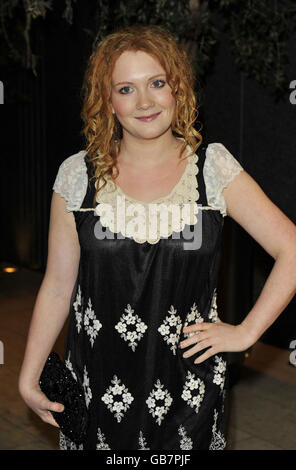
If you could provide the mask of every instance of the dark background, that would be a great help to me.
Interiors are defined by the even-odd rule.
[[[80,119],[82,79],[87,60],[91,52],[91,40],[82,30],[91,20],[89,10],[85,9],[85,16],[80,6],[80,17],[74,17],[73,25],[69,25],[56,12],[48,12],[46,20],[38,19],[33,31],[35,46],[40,56],[37,78],[32,72],[16,68],[0,68],[0,80],[4,82],[5,98],[4,105],[0,106],[1,130],[1,208],[2,220],[0,261],[43,272],[46,266],[49,213],[52,188],[59,166],[64,159],[84,148],[84,140],[81,134],[82,123]],[[296,37],[291,37],[289,48],[290,64],[288,68],[287,93],[279,102],[275,101],[270,92],[253,80],[247,77],[235,67],[226,34],[221,33],[214,64],[209,73],[204,87],[200,92],[200,109],[199,119],[203,125],[202,134],[205,142],[222,142],[257,182],[270,199],[295,223],[296,218],[295,197],[295,163],[296,107],[289,100],[290,82],[296,79]],[[272,268],[274,261],[235,221],[226,216],[223,235],[223,254],[220,275],[220,318],[234,324],[239,323],[253,306]],[[266,331],[261,340],[269,344],[288,349],[291,341],[296,338],[295,297],[273,325]]]

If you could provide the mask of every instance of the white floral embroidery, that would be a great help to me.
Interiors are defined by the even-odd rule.
[[[115,386],[110,385],[105,394],[100,398],[107,406],[110,412],[114,413],[115,418],[116,418],[118,423],[120,422],[125,413],[128,409],[134,398],[127,388],[124,384],[120,384],[121,380],[114,375],[111,381]],[[115,398],[118,394],[122,400],[114,401],[114,396]]]
[[[73,442],[60,431],[59,434],[59,446],[60,450],[83,450],[83,444],[77,445]]]
[[[217,432],[217,418],[218,414],[216,408],[214,411],[214,423],[212,429],[212,440],[210,445],[209,450],[224,450],[224,449],[226,445],[226,441],[221,431]]]
[[[164,386],[159,379],[155,384],[155,388],[151,391],[147,400],[146,401],[149,411],[152,415],[152,416],[156,418],[156,421],[160,426],[165,414],[168,412],[173,400],[170,394],[167,389],[162,390]],[[156,405],[156,401],[163,401],[162,406]]]
[[[98,428],[97,435],[98,442],[96,446],[96,450],[111,450],[109,446],[105,441],[105,436],[102,432],[100,428]]]
[[[76,299],[73,305],[75,312],[76,321],[76,325],[78,332],[79,333],[80,333],[82,320],[82,307],[83,299],[81,295],[81,289],[79,284],[78,287],[78,291],[76,295]]]
[[[71,352],[70,349],[68,353],[68,358],[65,360],[65,364],[68,369],[70,370],[73,377],[77,382],[77,377],[73,369],[72,362],[71,364],[70,357]]]
[[[99,330],[103,327],[100,321],[98,320],[92,307],[91,299],[89,297],[88,306],[86,310],[85,309],[84,318],[84,327],[87,334],[90,338],[89,338],[92,346],[93,348],[94,340],[95,340]]]
[[[217,291],[215,287],[212,299],[210,311],[208,317],[209,315],[209,319],[213,322],[217,322],[218,320],[217,303]]]
[[[149,447],[147,447],[146,439],[144,437],[142,431],[140,431],[139,436],[139,449],[137,450],[150,450]]]
[[[170,350],[172,350],[174,355],[176,355],[176,351],[180,336],[182,327],[182,320],[179,315],[176,315],[176,310],[172,304],[168,312],[169,314],[158,329],[159,333],[163,336],[164,341],[170,346]],[[172,328],[176,328],[174,332],[172,332]]]
[[[180,425],[178,429],[178,433],[180,436],[180,449],[183,450],[192,450],[193,446],[193,443],[191,438],[187,436],[187,433],[184,427],[185,426]]]
[[[67,450],[67,445],[66,438],[62,432],[60,430],[59,437],[59,446],[60,450]]]
[[[205,385],[203,381],[199,378],[195,378],[195,374],[188,371],[187,373],[186,380],[185,384],[183,388],[183,392],[181,396],[183,400],[187,402],[187,404],[194,408],[196,413],[198,413],[199,409],[204,397],[205,391]],[[198,391],[195,393],[192,391]]]
[[[86,367],[85,365],[84,367],[84,375],[83,384],[82,384],[84,389],[86,406],[88,407],[90,402],[92,398],[92,392],[90,386],[88,374]]]
[[[221,390],[223,389],[225,381],[226,361],[223,360],[221,356],[215,355],[214,358],[217,365],[215,365],[213,372],[214,372],[214,376],[213,383],[214,383],[220,386]]]
[[[126,315],[124,314],[120,317],[120,321],[115,325],[115,329],[117,330],[120,335],[125,341],[129,341],[128,344],[134,352],[139,340],[143,337],[143,335],[148,327],[147,326],[138,315],[133,315],[134,312],[129,303],[125,309]],[[128,330],[127,325],[135,325],[133,330]]]
[[[193,306],[189,309],[191,309],[190,313],[187,314],[183,327],[185,327],[189,325],[190,324],[198,324],[204,322],[204,320],[202,317],[200,312],[198,311],[196,303],[194,302]],[[199,332],[193,332],[189,333],[183,333],[184,337],[188,338],[195,335],[195,334],[199,334]]]

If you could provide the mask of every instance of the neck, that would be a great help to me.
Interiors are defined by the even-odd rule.
[[[147,139],[139,138],[129,135],[124,135],[121,141],[118,158],[118,162],[120,163],[148,169],[158,165],[164,163],[170,159],[176,159],[176,152],[178,155],[183,142],[179,139],[175,138],[172,133],[167,133],[153,139]]]

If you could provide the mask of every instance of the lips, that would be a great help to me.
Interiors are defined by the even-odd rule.
[[[160,113],[160,112],[149,116],[137,117],[136,119],[143,121],[147,121],[148,122],[153,120],[157,118]]]

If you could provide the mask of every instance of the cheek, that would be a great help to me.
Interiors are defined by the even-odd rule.
[[[127,99],[124,97],[118,97],[114,95],[113,97],[112,95],[112,104],[116,115],[124,117],[125,116],[129,114],[130,114],[134,107],[134,105],[131,99]]]
[[[171,91],[166,91],[166,92],[162,94],[159,101],[164,105],[162,106],[174,108],[175,106],[175,98],[172,96]]]

